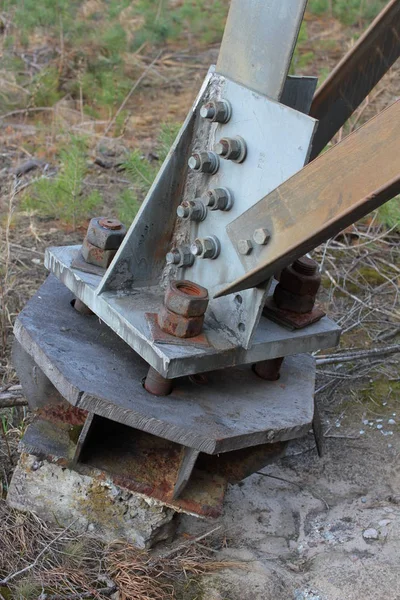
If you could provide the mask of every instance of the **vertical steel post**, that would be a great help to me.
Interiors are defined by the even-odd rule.
[[[306,6],[308,0],[232,0],[217,65],[217,72],[249,88],[274,100],[280,99],[290,66],[291,61]]]

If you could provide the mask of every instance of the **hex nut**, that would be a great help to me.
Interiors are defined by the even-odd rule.
[[[321,282],[321,276],[318,270],[312,275],[305,275],[304,273],[300,273],[294,268],[294,264],[283,269],[280,276],[279,286],[283,289],[299,296],[309,295],[315,297],[319,289]]]
[[[89,243],[103,250],[117,250],[121,244],[126,234],[127,228],[118,221],[114,219],[108,219],[103,217],[92,218],[89,224],[86,237]],[[101,226],[101,222],[105,223],[108,222],[114,222],[113,228]],[[119,224],[118,228],[115,227]]]
[[[116,254],[116,250],[105,250],[98,247],[92,244],[85,238],[82,245],[81,252],[84,259],[87,263],[101,267],[107,269]]]
[[[237,163],[241,163],[245,160],[247,153],[247,146],[245,140],[241,136],[237,136],[233,138],[222,138],[215,146],[215,150],[216,154],[226,160],[230,160]]]
[[[245,239],[240,239],[237,244],[238,252],[242,255],[249,255],[251,252],[253,248],[253,244],[252,244],[251,240]]]
[[[219,255],[221,250],[221,246],[219,240],[216,236],[210,236],[203,238],[197,238],[191,246],[191,251],[193,255],[203,259],[216,259]]]
[[[269,241],[271,236],[268,230],[264,228],[259,228],[254,231],[253,238],[254,242],[259,245],[266,245]]]
[[[198,153],[194,153],[189,159],[188,164],[193,171],[211,174],[215,174],[218,170],[219,166],[219,158],[216,153],[212,152],[202,152]]]
[[[165,306],[171,311],[179,315],[186,317],[195,317],[204,315],[208,306],[209,298],[207,289],[199,285],[187,280],[171,280],[168,285],[165,293],[164,302]]]
[[[278,284],[275,289],[273,297],[276,305],[279,309],[293,312],[297,314],[304,314],[312,311],[315,305],[316,295],[304,294],[300,295],[289,291],[283,288]]]
[[[204,320],[204,316],[186,317],[177,314],[168,309],[166,306],[162,305],[158,314],[158,324],[162,330],[166,333],[179,338],[190,338],[198,336],[202,331]]]
[[[207,209],[204,203],[199,199],[194,199],[196,200],[184,201],[178,206],[177,211],[177,216],[185,220],[190,220],[196,222],[201,222],[206,218],[207,214]]]
[[[168,252],[166,256],[166,260],[167,264],[174,265],[178,267],[191,267],[194,263],[194,257],[190,250],[190,246],[186,245],[181,246],[172,248],[170,252]]]
[[[205,204],[209,209],[213,211],[217,210],[228,211],[233,207],[233,197],[231,192],[226,188],[216,188],[207,192],[205,196]]]
[[[232,114],[232,109],[231,105],[227,100],[214,101],[212,100],[207,103],[201,107],[200,112],[201,117],[210,121],[219,123],[223,124],[227,123],[230,119]]]

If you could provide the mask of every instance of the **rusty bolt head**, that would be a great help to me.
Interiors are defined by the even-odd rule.
[[[219,167],[219,159],[217,155],[213,152],[202,152],[193,154],[190,158],[188,162],[189,167],[195,172],[199,172],[211,174],[215,174]]]
[[[164,304],[169,310],[179,315],[186,317],[194,317],[205,315],[209,300],[207,289],[199,285],[187,280],[178,280],[174,281],[170,281],[165,293]]]
[[[270,238],[270,234],[268,230],[264,228],[259,228],[254,231],[253,238],[254,242],[259,245],[265,245],[269,242]]]
[[[177,211],[177,215],[184,220],[190,220],[196,222],[202,221],[206,218],[207,214],[207,209],[204,203],[200,199],[196,199],[191,201],[184,201],[178,206]]]
[[[90,221],[87,233],[87,239],[89,243],[103,250],[117,250],[121,244],[126,234],[126,229],[121,222],[116,219],[101,217],[99,218],[94,218]]]
[[[232,114],[232,110],[231,106],[229,102],[224,100],[219,101],[211,101],[207,103],[201,107],[200,112],[201,117],[208,120],[212,122],[216,122],[224,124],[230,120]]]
[[[112,218],[106,218],[104,217],[99,219],[99,224],[100,226],[110,230],[119,230],[122,228],[122,224],[118,219]]]
[[[226,188],[216,188],[207,192],[205,198],[205,205],[212,211],[216,210],[220,210],[227,211],[231,209],[233,205],[233,197],[230,191]]]
[[[191,246],[191,251],[194,256],[204,259],[215,259],[219,256],[221,248],[219,240],[216,236],[209,236],[204,238],[197,238]]]
[[[227,160],[230,160],[239,163],[243,162],[246,157],[247,151],[247,147],[243,137],[237,136],[233,138],[223,138],[216,144],[215,149],[216,154]]]
[[[241,255],[249,255],[251,252],[253,248],[253,244],[252,244],[251,240],[246,239],[242,239],[238,241],[237,246],[238,250]]]
[[[158,324],[163,331],[178,338],[190,338],[195,337],[201,333],[204,321],[204,316],[186,317],[176,314],[163,305],[160,309],[158,315]]]
[[[81,252],[84,259],[87,263],[101,267],[106,269],[112,261],[116,253],[116,250],[105,250],[98,247],[92,244],[85,238],[82,245]]]
[[[318,270],[318,266],[317,262],[307,256],[303,256],[295,261],[292,265],[292,268],[297,272],[301,274],[310,276],[316,274]]]

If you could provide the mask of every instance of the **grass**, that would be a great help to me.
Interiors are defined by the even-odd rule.
[[[308,8],[311,13],[318,15],[323,15],[327,14],[338,19],[345,25],[355,25],[371,21],[387,3],[387,0],[309,0]]]
[[[23,198],[21,206],[24,210],[37,212],[42,218],[56,218],[74,228],[83,220],[97,207],[101,204],[102,198],[97,190],[86,192],[84,188],[84,179],[87,171],[86,162],[86,144],[84,139],[77,137],[71,136],[69,143],[60,152],[61,165],[57,176],[53,178],[43,176],[38,178],[28,189]]]
[[[123,191],[117,199],[116,208],[118,216],[123,223],[130,224],[138,211],[141,201],[147,193],[168,153],[170,148],[178,133],[180,125],[175,123],[164,123],[161,127],[155,149],[155,154],[159,159],[151,163],[138,149],[131,152],[123,165],[129,178],[131,179],[133,186]]]
[[[391,229],[395,229],[396,231],[400,231],[400,196],[397,196],[390,201],[385,204],[378,209],[378,213],[379,221],[386,226]]]

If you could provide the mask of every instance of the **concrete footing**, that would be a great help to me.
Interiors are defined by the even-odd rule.
[[[81,532],[87,531],[108,542],[118,539],[124,539],[139,548],[149,548],[157,542],[172,538],[175,528],[174,510],[155,500],[131,492],[116,485],[104,477],[100,480],[91,476],[83,475],[64,467],[42,460],[31,454],[22,453],[12,478],[6,502],[12,507],[24,511],[32,511],[47,522],[51,522],[59,526],[69,526]]]

